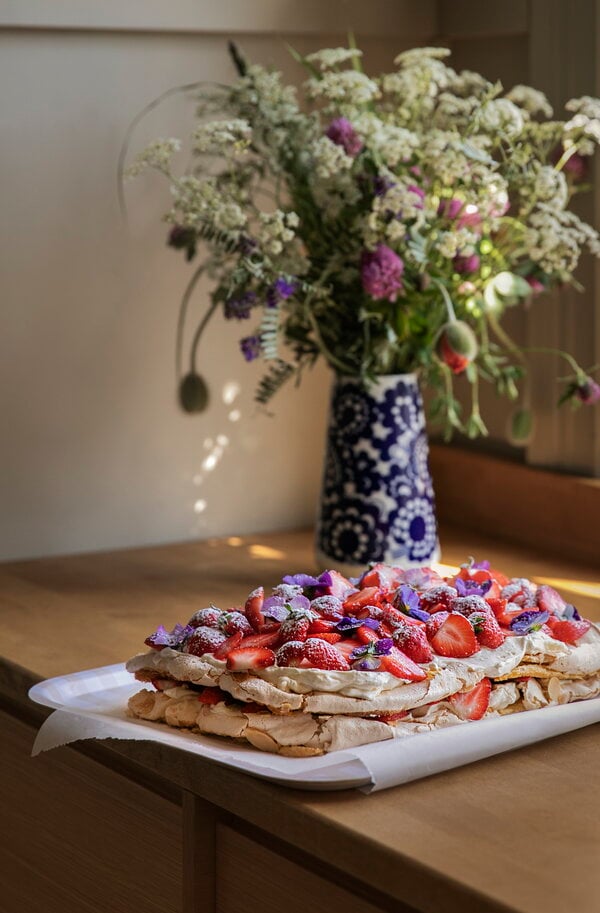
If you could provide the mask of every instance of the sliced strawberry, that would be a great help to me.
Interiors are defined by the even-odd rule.
[[[362,642],[355,638],[346,638],[335,643],[335,649],[347,660],[349,660],[351,654],[354,650],[363,646]]]
[[[508,628],[512,620],[523,612],[523,607],[513,603],[507,603],[506,599],[502,598],[487,598],[485,600],[492,610],[496,618],[501,625]]]
[[[480,649],[472,626],[467,618],[460,614],[450,613],[431,639],[431,644],[434,651],[440,655],[455,658],[462,658],[470,656]]]
[[[229,695],[220,688],[218,687],[205,687],[201,693],[197,697],[198,701],[204,704],[213,705],[223,702]]]
[[[213,652],[216,659],[225,659],[231,651],[239,647],[243,639],[243,632],[237,631],[229,637]]]
[[[241,645],[243,647],[272,647],[279,639],[279,631],[277,631],[258,634],[253,634],[243,638]]]
[[[591,626],[590,622],[584,619],[578,620],[571,619],[571,620],[566,619],[564,620],[553,620],[551,627],[553,637],[565,643],[573,645],[589,630]]]
[[[350,612],[358,607],[362,607],[373,604],[377,605],[381,595],[380,587],[370,586],[349,595],[344,601],[344,610]]]
[[[343,600],[347,594],[355,589],[347,578],[335,570],[330,570],[329,572],[332,582],[330,586],[326,587],[326,595],[330,595],[335,596]]]
[[[225,634],[213,628],[204,626],[198,626],[188,639],[185,646],[185,652],[192,655],[201,656],[208,653],[214,653],[227,639]]]
[[[276,665],[284,667],[297,667],[304,665],[305,653],[305,641],[289,641],[280,647],[276,652]]]
[[[547,611],[552,614],[560,616],[562,615],[566,602],[562,597],[555,589],[548,585],[540,585],[536,592],[536,600],[538,608],[543,611]]]
[[[279,632],[279,643],[283,644],[289,641],[304,641],[308,638],[309,629],[311,626],[311,619],[309,615],[304,614],[286,618],[281,624]]]
[[[422,608],[431,613],[449,609],[451,601],[457,597],[458,593],[455,587],[445,584],[432,587],[420,594]]]
[[[449,613],[445,611],[440,611],[435,613],[426,624],[426,635],[430,641],[440,628],[445,621],[449,617]]]
[[[466,692],[459,692],[449,697],[449,700],[455,709],[460,718],[464,720],[479,720],[484,716],[488,708],[489,704],[491,688],[491,682],[489,678],[484,678],[473,688]]]
[[[176,686],[176,683],[173,679],[167,678],[154,677],[150,679],[150,682],[154,688],[158,691],[162,691],[167,690]],[[139,681],[144,680],[138,677],[138,673],[136,673],[135,676]]]
[[[232,671],[238,672],[261,668],[265,668],[275,664],[275,655],[273,651],[268,648],[262,647],[252,647],[242,648],[231,650],[227,657],[227,668]]]
[[[390,723],[397,721],[406,717],[409,711],[405,710],[405,711],[392,712],[380,714],[376,716],[370,718],[382,722]]]
[[[376,564],[362,575],[359,582],[359,587],[362,589],[368,587],[372,587],[386,589],[392,589],[397,584],[399,577],[399,569],[380,563]]]
[[[429,663],[433,658],[433,654],[427,639],[426,633],[424,628],[410,625],[404,625],[394,631],[393,638],[395,644],[411,659],[417,663]]]
[[[311,635],[317,639],[321,639],[331,644],[335,644],[339,643],[342,639],[342,635],[340,633],[332,632],[325,633]]]
[[[316,668],[330,670],[349,670],[350,667],[347,661],[337,648],[337,645],[332,645],[321,639],[313,638],[309,638],[305,643],[305,650],[304,655],[311,668]]]
[[[260,632],[265,622],[265,617],[262,612],[262,608],[264,603],[264,588],[261,586],[254,590],[248,597],[245,604],[245,613],[248,620],[256,632]]]
[[[336,631],[336,626],[337,622],[334,620],[319,618],[312,620],[309,625],[308,632],[309,636],[315,634],[328,633]]]
[[[393,646],[389,654],[381,656],[380,669],[390,673],[402,679],[415,682],[424,680],[427,676],[425,671],[399,649]]]
[[[364,644],[379,640],[379,636],[377,632],[371,628],[365,625],[361,625],[356,631],[356,637]]]

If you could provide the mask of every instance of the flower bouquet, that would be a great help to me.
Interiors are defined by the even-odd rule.
[[[373,79],[361,70],[361,51],[354,46],[295,56],[307,72],[302,98],[275,73],[246,62],[234,45],[230,47],[239,78],[231,85],[198,87],[198,120],[192,136],[193,164],[183,175],[173,166],[178,140],[157,140],[134,160],[129,175],[153,166],[169,179],[173,198],[168,243],[192,260],[202,246],[209,252],[190,280],[181,308],[178,352],[186,304],[200,276],[207,270],[214,282],[211,301],[193,339],[189,369],[181,377],[180,400],[192,412],[205,406],[207,389],[197,366],[197,350],[204,328],[215,313],[250,326],[239,342],[245,360],[264,359],[266,369],[255,396],[265,406],[281,386],[323,357],[335,374],[319,537],[321,552],[339,562],[359,565],[370,559],[410,564],[435,558],[437,540],[420,387],[431,388],[430,419],[443,425],[447,438],[457,429],[472,437],[487,433],[478,403],[481,380],[515,401],[513,439],[526,438],[532,421],[522,402],[529,353],[509,337],[500,324],[504,312],[555,286],[576,283],[573,274],[584,249],[600,254],[599,234],[568,208],[574,195],[585,189],[589,158],[600,139],[600,101],[586,96],[567,103],[568,120],[552,120],[552,110],[543,93],[522,85],[507,91],[472,71],[456,72],[443,62],[449,51],[443,48],[417,48],[398,55],[394,71]],[[570,365],[562,400],[588,404],[600,400],[600,385],[566,353],[560,353]],[[463,375],[472,392],[470,413],[464,418],[453,388],[456,376]]]

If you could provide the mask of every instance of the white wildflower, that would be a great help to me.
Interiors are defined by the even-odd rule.
[[[321,136],[313,145],[311,152],[312,164],[317,176],[325,180],[332,178],[338,173],[349,170],[352,166],[354,159],[346,154],[342,146],[335,144],[326,136]]]
[[[363,73],[353,70],[346,70],[339,72],[332,71],[324,73],[321,79],[311,79],[307,81],[306,87],[309,97],[314,99],[320,98],[340,104],[345,104],[350,107],[359,107],[372,101],[380,95],[378,84]]]
[[[150,143],[148,147],[136,156],[131,166],[127,169],[125,173],[127,177],[134,177],[139,175],[144,172],[147,168],[154,168],[169,175],[170,165],[170,161],[174,153],[181,149],[181,142],[177,139],[171,138],[169,139],[158,139]]]
[[[515,86],[506,94],[506,98],[518,106],[532,116],[540,115],[547,118],[553,117],[553,109],[544,93],[531,87],[519,84]]]
[[[394,63],[399,66],[412,66],[416,64],[420,64],[425,60],[440,60],[449,56],[451,52],[448,48],[440,47],[419,47],[402,52],[394,59]]]
[[[538,171],[536,175],[532,190],[534,198],[539,202],[546,203],[556,209],[564,209],[568,201],[568,188],[565,176],[562,172],[556,171],[552,166],[542,166]]]
[[[597,232],[572,212],[556,210],[546,204],[542,204],[531,214],[524,239],[529,257],[540,266],[548,274],[570,275],[577,267],[582,247],[586,246],[596,256],[600,256],[600,240]]]
[[[330,69],[346,62],[362,56],[362,50],[337,47],[337,48],[324,49],[311,53],[306,56],[305,60],[316,65],[322,70]]]
[[[298,225],[298,218],[296,213],[292,212],[287,213],[277,208],[273,213],[260,212],[259,217],[259,225],[258,239],[260,244],[267,255],[276,256],[282,253],[285,245],[289,244],[295,237],[294,227]]]
[[[468,256],[474,253],[476,244],[478,240],[478,236],[466,228],[461,228],[456,230],[440,232],[435,244],[440,254],[445,258],[452,259],[459,254],[464,256]]]
[[[455,73],[450,82],[450,90],[457,95],[466,98],[470,96],[480,97],[487,94],[491,94],[494,90],[497,94],[502,91],[502,87],[501,83],[492,83],[476,72],[467,70],[464,70],[459,73]]]
[[[479,116],[479,125],[485,131],[492,134],[498,134],[500,138],[506,137],[511,138],[516,137],[523,131],[524,123],[523,112],[513,102],[506,98],[492,99],[482,106]]]
[[[246,151],[251,141],[251,129],[249,123],[242,119],[216,121],[200,124],[195,130],[193,136],[193,145],[194,151],[200,154],[207,154],[226,155],[230,153],[237,153]]]

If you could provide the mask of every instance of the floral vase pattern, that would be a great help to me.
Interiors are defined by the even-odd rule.
[[[440,559],[433,489],[428,463],[428,445],[422,399],[416,374],[382,376],[367,386],[357,378],[337,377],[333,388],[317,536],[317,555],[320,561],[351,572],[372,562],[382,562],[404,567],[424,565]]]

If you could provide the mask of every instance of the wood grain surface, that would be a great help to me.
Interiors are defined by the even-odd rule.
[[[185,753],[148,743],[113,743],[103,750],[103,763],[132,761],[243,821],[283,841],[378,890],[425,913],[597,913],[600,908],[600,814],[600,725],[367,797],[354,792],[306,793],[285,789],[239,774]],[[298,532],[12,564],[0,567],[0,640],[2,653],[0,695],[21,702],[27,685],[37,678],[115,662],[141,649],[143,637],[160,622],[170,626],[212,600],[222,606],[237,605],[257,583],[274,584],[287,572],[313,569],[311,535]],[[487,558],[507,573],[552,582],[589,617],[600,618],[600,573],[597,567],[549,558],[534,550],[520,550],[479,535],[448,529],[442,532],[443,560],[455,564],[470,554]],[[576,871],[565,864],[576,859]]]

